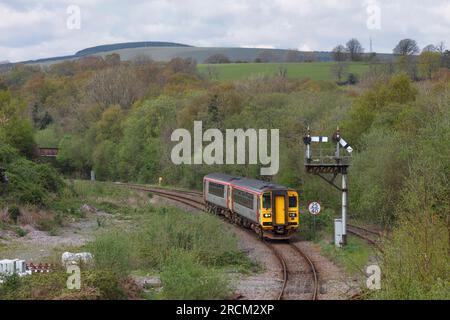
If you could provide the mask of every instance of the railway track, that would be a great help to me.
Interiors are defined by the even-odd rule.
[[[375,231],[362,227],[351,224],[347,224],[347,232],[356,236],[362,239],[371,245],[376,248],[381,252],[383,252],[381,245],[381,238],[384,236],[379,232]]]
[[[308,299],[313,300],[317,300],[318,296],[319,283],[316,268],[312,260],[294,244],[288,243],[275,244],[264,241],[265,245],[272,251],[277,258],[282,269],[281,273],[283,278],[282,287],[277,297],[277,300]],[[304,269],[309,269],[311,272],[305,272]],[[300,270],[299,265],[304,266]],[[298,257],[302,257],[299,261]]]
[[[204,211],[205,208],[203,199],[201,198],[202,194],[195,192],[187,192],[180,190],[170,190],[161,188],[153,187],[146,187],[141,185],[124,183],[115,183],[118,185],[127,187],[131,189],[153,193],[168,199],[176,201],[199,210]]]
[[[349,226],[353,228],[364,232],[372,235],[380,237],[383,236],[383,233],[379,231],[375,231],[368,228],[363,227],[351,224],[348,224]]]
[[[306,299],[317,300],[319,283],[318,274],[315,266],[312,260],[299,248],[291,243],[273,243],[266,241],[262,242],[269,248],[280,263],[282,276],[282,286],[276,300],[299,299]],[[131,189],[153,193],[160,196],[183,204],[199,210],[204,211],[205,205],[201,192],[159,188],[155,187],[148,187],[136,184],[122,183],[115,183],[118,185],[130,188]]]

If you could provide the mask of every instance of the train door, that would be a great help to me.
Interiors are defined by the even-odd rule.
[[[283,195],[276,195],[275,198],[275,221],[276,225],[285,225],[286,221],[285,220],[286,213],[285,202],[285,196]]]
[[[233,210],[232,201],[232,192],[231,187],[229,184],[227,187],[227,196],[228,208],[231,210]]]

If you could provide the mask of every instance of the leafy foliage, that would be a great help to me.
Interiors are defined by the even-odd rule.
[[[16,202],[24,204],[48,205],[52,195],[61,191],[64,185],[63,181],[55,169],[45,164],[38,164],[25,159],[19,155],[17,151],[13,148],[4,144],[0,144],[0,165],[6,169],[6,173],[10,182],[6,187],[4,201]]]
[[[34,141],[32,127],[30,121],[24,119],[25,105],[20,99],[13,98],[9,91],[0,90],[0,140],[4,143],[8,144],[19,150],[24,155],[31,158],[33,155]]]

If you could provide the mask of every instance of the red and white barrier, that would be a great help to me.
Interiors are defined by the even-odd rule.
[[[40,263],[37,265],[31,263],[26,265],[26,269],[31,273],[47,273],[51,271],[52,271],[52,269],[51,264],[47,264],[47,263],[44,264]]]

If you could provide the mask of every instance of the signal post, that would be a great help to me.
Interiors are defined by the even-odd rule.
[[[347,245],[347,232],[346,228],[348,208],[348,178],[347,174],[353,149],[341,136],[339,128],[338,127],[332,138],[333,142],[337,144],[333,155],[325,153],[324,155],[321,149],[318,153],[313,152],[312,142],[323,143],[328,143],[328,137],[316,136],[311,136],[310,129],[308,126],[307,134],[303,139],[305,146],[305,168],[307,172],[318,176],[337,189],[342,192],[342,202],[341,219],[335,220],[335,245],[341,247]],[[342,156],[340,150],[342,146],[350,156]],[[337,175],[341,175],[341,182],[340,187],[336,182]]]

